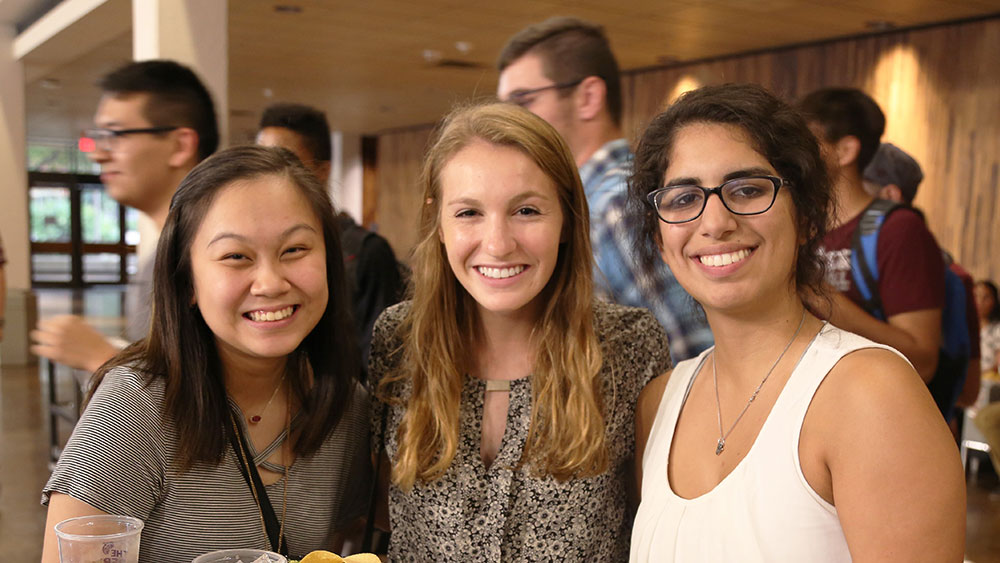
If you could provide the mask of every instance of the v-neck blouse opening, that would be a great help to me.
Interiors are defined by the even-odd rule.
[[[666,482],[667,493],[675,500],[684,505],[690,505],[711,497],[718,491],[722,491],[735,479],[734,475],[744,470],[749,463],[749,459],[753,456],[762,435],[774,424],[772,414],[777,409],[785,407],[789,400],[789,384],[795,377],[803,361],[818,339],[830,324],[823,323],[799,356],[789,376],[756,435],[746,454],[715,486],[701,494],[691,498],[682,497],[674,489],[669,476],[669,468],[672,456],[672,451],[667,453],[665,466],[662,475]],[[673,421],[671,431],[671,451],[676,435],[677,425],[695,380],[701,375],[701,370],[707,360],[715,352],[715,345],[703,353],[689,381],[683,397],[678,406],[677,410],[670,415]]]

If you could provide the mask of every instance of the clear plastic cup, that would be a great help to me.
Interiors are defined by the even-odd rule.
[[[144,523],[136,518],[117,515],[93,515],[71,518],[58,523],[54,527],[58,540],[60,563],[138,563],[141,531]]]
[[[270,563],[287,563],[287,559],[283,556],[277,553],[263,550],[249,549],[227,549],[207,553],[195,558],[191,563],[252,563],[264,555],[268,557],[267,561]]]

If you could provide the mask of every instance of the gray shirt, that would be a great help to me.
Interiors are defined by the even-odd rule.
[[[237,455],[230,446],[219,465],[198,464],[183,473],[176,468],[177,440],[175,426],[161,417],[164,391],[163,379],[148,379],[126,368],[117,368],[109,372],[75,428],[55,470],[44,489],[41,503],[47,504],[51,491],[66,494],[105,512],[133,516],[146,522],[141,536],[140,563],[188,562],[198,555],[218,549],[237,548],[270,549],[253,496],[239,469]],[[368,443],[369,399],[366,391],[358,385],[349,409],[316,454],[296,459],[288,473],[285,533],[291,554],[300,556],[325,547],[330,533],[364,513],[371,475]],[[284,479],[265,488],[280,519]],[[244,417],[237,412],[236,419],[243,425]],[[251,454],[266,457],[267,447],[263,452]]]
[[[136,274],[130,279],[125,291],[125,312],[127,323],[126,331],[124,336],[129,343],[139,341],[147,336],[150,324],[151,315],[152,285],[155,258],[151,256],[139,262]]]

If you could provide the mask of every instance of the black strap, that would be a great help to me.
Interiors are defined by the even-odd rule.
[[[382,449],[376,455],[374,470],[374,476],[371,488],[368,513],[361,548],[361,552],[373,552],[375,548],[373,545],[374,527],[377,503],[377,495],[379,487],[379,479],[382,462]],[[379,432],[378,436],[380,437],[379,443],[384,447],[385,432],[389,408],[389,404],[385,404],[380,419]]]
[[[230,428],[230,441],[237,455],[242,460],[238,464],[241,473],[252,492],[256,490],[260,510],[263,517],[267,534],[272,550],[286,556],[288,555],[288,546],[286,538],[282,536],[279,541],[280,524],[261,479],[253,459],[243,459],[241,452],[250,452],[249,447],[238,428]]]

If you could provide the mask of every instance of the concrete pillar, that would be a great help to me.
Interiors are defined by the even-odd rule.
[[[332,135],[331,184],[331,194],[338,211],[345,211],[354,218],[357,223],[363,224],[363,168],[361,156],[361,135],[334,131]]]
[[[6,365],[22,365],[32,360],[27,352],[28,332],[35,322],[35,309],[30,287],[30,247],[28,217],[28,195],[27,186],[24,76],[22,63],[15,59],[13,45],[16,35],[13,25],[0,23],[0,232],[7,261],[4,267],[7,288],[6,299],[4,339],[0,348],[0,359]]]
[[[133,34],[133,57],[136,61],[155,59],[171,59],[189,66],[197,73],[212,94],[219,122],[220,149],[228,144],[229,121],[228,98],[228,0],[132,0]],[[138,252],[141,260],[155,249],[158,232],[151,220],[140,215],[139,228],[141,238]]]

